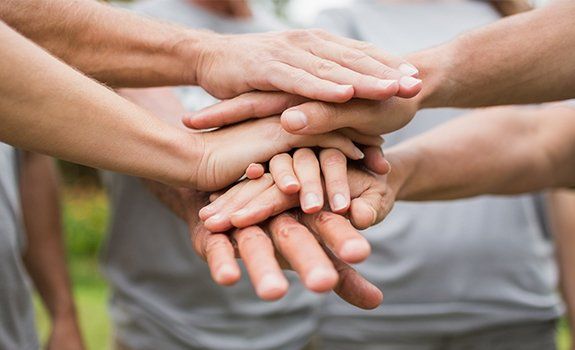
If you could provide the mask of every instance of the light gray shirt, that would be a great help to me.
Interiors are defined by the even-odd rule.
[[[330,297],[325,308],[321,331],[322,336],[333,341],[340,339],[366,344],[391,335],[434,335],[451,334],[505,324],[519,323],[558,318],[561,311],[560,301],[555,292],[557,285],[557,272],[540,196],[535,194],[510,197],[484,197],[450,202],[398,203],[384,222],[364,232],[373,246],[373,254],[358,269],[369,279],[381,287],[385,295],[384,305],[373,311],[362,311]],[[435,1],[412,3],[399,2],[355,1],[348,9],[325,11],[319,18],[319,26],[354,38],[371,42],[396,54],[404,54],[445,42],[464,31],[487,24],[500,17],[486,2],[472,1],[441,2]],[[386,137],[386,146],[392,145],[458,116],[465,111],[453,109],[423,110],[407,127]]]
[[[300,349],[306,344],[317,326],[321,298],[305,290],[294,275],[289,274],[290,290],[286,297],[276,302],[260,301],[255,294],[244,269],[242,281],[232,287],[217,286],[211,279],[207,265],[191,250],[188,226],[148,192],[139,179],[107,172],[104,177],[110,198],[112,215],[108,238],[102,253],[102,265],[111,287],[111,299],[110,308],[117,336],[123,343],[136,349],[193,349],[242,350],[275,349],[279,350]],[[136,5],[136,11],[193,26],[228,32],[259,31],[272,28],[268,19],[263,18],[256,12],[256,21],[230,21],[212,15],[181,0],[152,0]],[[194,110],[214,100],[199,88],[181,88],[179,93],[188,109]]]
[[[0,349],[38,349],[39,346],[35,330],[34,313],[26,272],[22,259],[22,254],[25,244],[21,223],[19,195],[16,172],[16,152],[12,147],[0,142]]]

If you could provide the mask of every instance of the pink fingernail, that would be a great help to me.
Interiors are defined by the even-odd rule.
[[[319,197],[314,193],[309,193],[305,195],[304,199],[305,209],[308,210],[317,208],[321,206],[321,203]]]
[[[298,110],[288,110],[283,113],[281,118],[287,125],[290,130],[295,131],[301,130],[307,126],[307,116],[302,112]]]
[[[418,74],[419,72],[417,68],[410,64],[406,63],[402,63],[398,68],[400,72],[408,76],[413,76]]]
[[[363,259],[368,256],[371,251],[371,247],[367,241],[360,239],[352,239],[345,242],[342,246],[340,253],[341,257],[347,260],[354,260],[354,262],[359,259]]]
[[[397,85],[398,83],[398,81],[396,80],[387,80],[383,79],[378,81],[378,86],[383,89],[386,89],[394,85]]]
[[[283,183],[286,188],[296,188],[299,184],[297,180],[294,176],[288,175],[286,175],[282,180]]]
[[[333,203],[334,207],[333,210],[336,211],[342,210],[346,208],[348,204],[345,196],[339,193],[338,193],[333,196]]]
[[[271,299],[280,297],[283,292],[287,289],[287,281],[274,274],[268,274],[263,276],[258,285],[256,289],[256,292],[259,297],[265,299],[271,298]]]
[[[409,76],[405,76],[400,79],[399,83],[401,87],[409,89],[414,87],[422,83],[422,80]]]
[[[249,210],[245,208],[243,209],[241,209],[231,214],[231,216],[244,216],[249,213]]]

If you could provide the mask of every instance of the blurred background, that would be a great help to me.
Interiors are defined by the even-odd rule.
[[[100,183],[96,170],[65,162],[59,162],[62,174],[62,187],[65,234],[70,270],[82,329],[88,348],[100,350],[109,348],[111,330],[107,310],[107,288],[98,266],[98,252],[105,233],[109,214],[106,195]],[[253,0],[253,4],[273,13],[288,25],[295,26],[309,26],[317,14],[325,8],[343,6],[354,0]],[[38,326],[43,342],[46,338],[49,327],[45,311],[36,296],[36,305],[38,317]],[[562,320],[558,334],[559,350],[570,350],[570,336],[564,320]],[[533,1],[537,5],[544,4],[546,0]]]

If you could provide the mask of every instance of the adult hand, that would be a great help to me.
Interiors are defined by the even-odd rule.
[[[240,279],[241,273],[236,258],[242,258],[245,264],[257,294],[263,300],[273,300],[281,298],[287,292],[288,284],[280,269],[286,268],[295,270],[300,276],[305,286],[312,291],[321,292],[333,290],[345,300],[353,305],[366,309],[376,308],[382,301],[382,293],[345,263],[361,261],[369,254],[369,244],[358,234],[353,232],[353,228],[347,221],[336,214],[330,213],[307,215],[285,213],[258,227],[254,226],[225,233],[211,233],[199,222],[198,209],[207,203],[208,194],[184,188],[176,188],[146,180],[146,184],[153,193],[173,211],[189,224],[192,247],[199,256],[207,262],[214,281],[221,285],[232,285]],[[323,236],[330,238],[329,245],[336,248],[336,254],[342,254],[340,259],[323,244]],[[296,220],[306,221],[306,226]],[[360,238],[359,242],[351,238]]]
[[[341,150],[345,155],[352,159],[363,159],[363,152],[355,146],[351,140],[337,132],[320,135],[295,135],[288,133],[281,127],[279,117],[248,121],[240,124],[210,132],[192,134],[196,139],[194,149],[199,150],[201,155],[196,166],[193,180],[194,188],[206,191],[219,190],[229,185],[240,178],[248,166],[254,162],[266,162],[277,154],[289,151],[293,148],[308,147],[336,148]],[[383,141],[378,137],[369,137],[361,140],[370,145],[379,145]]]
[[[357,99],[342,104],[308,101],[302,97],[283,93],[251,92],[206,108],[200,111],[191,113],[184,116],[183,121],[186,126],[200,129],[218,127],[239,122],[247,119],[262,118],[280,114],[282,127],[290,133],[304,135],[312,135],[337,130],[360,141],[361,135],[380,135],[394,131],[409,123],[419,108],[419,101],[417,97],[410,99],[391,98],[385,101],[373,101]]]
[[[217,98],[230,98],[251,90],[274,91],[283,91],[316,100],[332,102],[344,102],[353,97],[380,100],[396,95],[404,97],[412,97],[420,91],[421,87],[416,84],[400,84],[400,79],[405,76],[418,75],[417,69],[400,58],[381,51],[370,44],[336,36],[321,30],[292,30],[292,31],[237,35],[223,35],[210,33],[192,45],[182,45],[182,47],[190,47],[198,52],[195,69],[195,82]]]
[[[285,211],[300,206],[300,200],[297,193],[285,193],[278,185],[272,181],[272,175],[268,174],[258,180],[245,180],[218,197],[209,205],[200,210],[199,215],[207,229],[214,231],[222,231],[227,230],[234,226],[241,228],[256,224]],[[380,222],[386,216],[393,206],[401,182],[396,174],[392,172],[385,176],[377,176],[363,170],[354,167],[347,169],[347,175],[343,174],[340,166],[329,168],[327,172],[324,168],[325,187],[329,195],[335,191],[348,191],[352,199],[350,203],[348,216],[355,227],[359,229],[364,229]],[[375,155],[376,149],[371,149],[366,158],[366,162],[379,162],[381,158]],[[313,161],[311,157],[306,157],[298,166],[304,168],[310,168]],[[321,190],[321,180],[312,178],[308,181],[318,182]],[[343,186],[341,181],[347,181],[350,186]]]

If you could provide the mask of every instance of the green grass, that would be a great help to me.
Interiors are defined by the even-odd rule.
[[[74,292],[82,331],[89,350],[102,350],[109,349],[111,329],[107,311],[107,299],[108,289],[98,269],[97,253],[104,236],[108,214],[108,209],[105,195],[102,190],[87,188],[68,187],[64,193],[64,210],[66,241]],[[49,322],[44,310],[36,296],[37,321],[41,339],[46,340],[49,329]],[[570,350],[570,339],[569,330],[565,321],[561,321],[557,337],[560,350]]]

